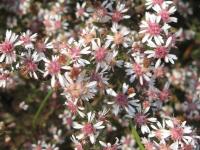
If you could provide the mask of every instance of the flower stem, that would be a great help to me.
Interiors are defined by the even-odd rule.
[[[35,129],[36,122],[40,114],[48,100],[51,95],[53,91],[52,89],[50,90],[49,91],[45,97],[40,105],[40,106],[37,111],[36,114],[35,113],[33,120],[32,125]]]
[[[136,142],[138,145],[140,149],[141,150],[145,150],[145,149],[141,141],[141,140],[140,136],[139,136],[137,131],[133,125],[132,127],[132,134],[133,138],[137,141]]]

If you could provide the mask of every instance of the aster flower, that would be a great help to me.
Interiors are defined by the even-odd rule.
[[[33,42],[35,42],[36,41],[37,33],[33,34],[29,31],[31,30],[27,30],[26,32],[22,33],[22,34],[19,39],[18,44],[23,46],[27,49],[31,48],[32,50],[34,47]]]
[[[162,120],[162,123],[158,121],[157,121],[155,125],[153,124],[152,123],[151,128],[154,130],[151,130],[151,131],[148,136],[148,137],[152,138],[155,137],[161,141],[163,141],[161,142],[165,141],[168,136],[168,132],[169,132],[166,126],[165,120]]]
[[[112,53],[108,48],[109,45],[103,45],[102,46],[101,41],[98,37],[98,39],[92,41],[92,49],[94,50],[93,55],[94,55],[92,59],[96,59],[95,60],[97,64],[97,67],[96,65],[97,70],[101,68],[108,68],[108,63],[109,63],[111,59]]]
[[[156,44],[150,40],[148,42],[148,46],[154,48],[154,50],[148,50],[143,53],[148,54],[148,56],[146,57],[151,58],[156,58],[157,60],[155,64],[155,68],[156,68],[161,65],[161,61],[163,58],[166,63],[172,62],[170,63],[174,64],[174,60],[178,59],[177,58],[176,55],[172,54],[169,54],[171,42],[172,38],[170,37],[166,40],[166,44],[164,45],[160,44]]]
[[[68,58],[69,56],[69,58],[74,65],[78,67],[83,66],[87,65],[85,64],[89,64],[91,63],[87,60],[82,58],[82,55],[87,55],[91,53],[90,49],[89,51],[90,47],[89,46],[87,47],[83,47],[83,45],[79,42],[75,41],[72,39],[71,39],[68,41],[69,45],[66,45],[66,49],[68,50],[65,50],[65,49],[61,51],[61,53],[66,55]]]
[[[42,58],[40,57],[36,51],[35,50],[32,54],[31,49],[28,49],[28,52],[21,53],[22,60],[21,62],[22,66],[21,68],[24,73],[29,75],[31,77],[35,77],[33,78],[38,79],[38,77],[36,73],[36,71],[38,71],[42,72],[38,67],[39,60],[40,62]]]
[[[108,22],[110,20],[110,16],[108,14],[108,9],[112,9],[112,6],[113,2],[108,0],[104,0],[106,1],[103,1],[100,5],[95,8],[92,9],[93,15],[93,17],[95,21],[104,22]]]
[[[89,16],[89,15],[86,11],[86,7],[85,9],[86,5],[86,2],[83,2],[81,6],[80,3],[77,3],[76,6],[76,16],[77,18],[81,18],[82,22],[84,19],[84,18]]]
[[[73,122],[73,128],[78,129],[80,129],[82,133],[80,135],[76,136],[79,140],[80,139],[84,138],[89,137],[91,143],[94,144],[96,140],[96,136],[98,136],[98,131],[96,130],[100,130],[104,128],[106,126],[101,125],[103,124],[103,121],[95,121],[95,113],[90,112],[88,113],[87,114],[87,122],[86,122],[82,124],[76,123],[78,122]]]
[[[76,116],[78,113],[82,118],[86,115],[82,112],[84,109],[85,108],[80,106],[76,103],[78,103],[78,99],[73,100],[69,99],[65,102],[65,104],[67,108],[71,113],[72,115]]]
[[[47,37],[44,41],[40,40],[41,41],[36,41],[35,48],[35,50],[39,53],[37,54],[41,57],[45,57],[45,54],[43,54],[47,51],[45,50],[52,49],[53,49],[53,45],[52,42],[48,42],[49,40]]]
[[[83,147],[82,142],[81,144],[73,134],[71,137],[71,139],[74,144],[74,150],[84,150]]]
[[[120,145],[119,140],[117,137],[116,140],[114,144],[108,143],[102,142],[104,141],[99,141],[100,145],[103,146],[103,150],[116,150],[120,148]]]
[[[144,19],[141,23],[140,28],[141,28],[139,33],[145,34],[144,35],[144,36],[142,40],[143,43],[149,40],[152,41],[152,39],[154,39],[157,45],[158,43],[159,45],[164,42],[162,35],[163,30],[166,34],[168,31],[168,29],[171,27],[167,24],[161,25],[160,23],[161,17],[159,17],[153,14],[147,13],[145,15],[145,22]]]
[[[17,42],[18,34],[17,36],[14,32],[13,34],[12,31],[7,30],[6,32],[6,36],[4,42],[1,42],[0,45],[0,62],[3,62],[5,59],[5,63],[8,64],[10,64],[16,61],[16,53],[14,49],[15,47],[16,46],[20,44]]]
[[[114,90],[110,88],[106,90],[107,94],[113,97],[114,97],[114,101],[110,102],[106,102],[109,104],[112,104],[113,106],[113,112],[115,115],[119,115],[118,114],[121,108],[125,109],[128,114],[130,110],[132,112],[133,112],[136,110],[132,107],[136,107],[139,106],[138,102],[140,101],[137,99],[133,99],[136,94],[137,93],[131,92],[129,90],[129,86],[125,83],[123,83],[122,88],[122,92],[120,92],[116,93]]]
[[[118,22],[124,19],[128,19],[132,16],[126,15],[123,14],[125,13],[129,10],[128,9],[124,7],[126,7],[125,4],[119,3],[117,3],[116,10],[110,10],[113,12],[109,13],[112,17],[112,21],[114,22]]]
[[[136,79],[134,78],[138,78],[141,85],[143,85],[144,79],[147,81],[150,81],[151,73],[150,74],[150,69],[145,66],[144,63],[144,58],[141,56],[136,56],[138,57],[134,57],[134,61],[136,61],[132,63],[126,62],[125,63],[125,67],[128,68],[124,71],[126,71],[126,75],[130,76],[130,79],[129,79],[131,83]]]
[[[128,47],[129,39],[127,36],[129,33],[128,29],[125,27],[121,26],[116,23],[115,22],[111,28],[111,32],[112,30],[113,35],[107,35],[106,40],[107,38],[106,44],[105,42],[106,47],[110,46],[111,44],[111,48],[115,48],[116,46],[123,45],[125,48]]]
[[[141,106],[139,107],[137,107],[136,112],[133,112],[129,111],[128,117],[132,118],[134,119],[134,123],[137,124],[135,125],[141,128],[141,132],[144,134],[146,133],[150,133],[150,131],[151,131],[149,127],[151,124],[156,122],[157,120],[157,119],[153,117],[149,117],[149,113],[148,112],[150,109],[150,107],[146,107],[142,108]]]
[[[185,121],[181,123],[177,120],[175,119],[171,120],[169,119],[165,121],[167,122],[166,123],[169,128],[170,128],[168,133],[168,137],[169,135],[173,141],[173,142],[170,146],[171,149],[178,149],[182,147],[183,147],[184,144],[189,144],[194,143],[195,138],[194,140],[192,136],[193,131],[191,127],[190,126],[186,126],[186,121]]]
[[[61,120],[62,118],[62,123],[65,127],[66,126],[67,129],[71,129],[72,127],[73,120],[75,119],[75,115],[74,117],[73,114],[68,110],[66,109],[62,112],[64,113],[59,114],[58,118],[59,117]],[[65,103],[65,105],[70,105],[66,103]]]
[[[122,136],[120,142],[121,143],[120,148],[123,150],[130,150],[134,149],[135,144],[135,140],[131,137],[133,136],[129,134],[125,136]]]
[[[154,6],[159,5],[159,6],[163,4],[168,5],[172,4],[173,2],[169,0],[146,0],[146,3],[145,4],[147,8],[148,9],[152,8]]]
[[[7,80],[8,80],[10,76],[10,72],[7,70],[2,69],[4,68],[0,68],[0,87],[5,88],[6,86]]]
[[[166,5],[166,3],[161,4],[163,5],[155,5],[153,8],[156,12],[158,16],[160,16],[162,21],[166,23],[175,22],[177,22],[177,18],[175,17],[171,17],[171,15],[175,13],[176,9],[175,6],[168,7],[170,6]]]
[[[95,81],[89,81],[89,79],[85,77],[85,75],[86,74],[82,73],[78,76],[76,80],[72,80],[69,76],[68,73],[65,73],[65,77],[67,80],[66,84],[65,84],[63,96],[64,94],[68,100],[69,98],[74,99],[79,99],[88,101],[94,97],[97,91],[96,86],[97,86],[97,82]]]
[[[70,70],[70,67],[68,66],[62,66],[59,61],[58,58],[58,56],[52,56],[52,60],[48,60],[47,58],[43,58],[43,59],[45,62],[45,69],[44,76],[45,78],[48,74],[51,75],[51,86],[54,87],[56,83],[56,80],[57,78],[61,86],[64,86],[65,84],[65,80],[63,76],[62,74],[61,76],[61,69]]]

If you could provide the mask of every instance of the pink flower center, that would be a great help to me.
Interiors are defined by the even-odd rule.
[[[85,11],[84,8],[79,8],[77,11],[78,16],[82,16],[83,15]]]
[[[72,124],[73,122],[71,117],[67,117],[69,118],[66,118],[66,121],[68,125],[72,126]]]
[[[106,16],[107,12],[107,10],[105,8],[101,7],[97,9],[96,12],[97,16],[100,18]]]
[[[122,20],[123,18],[123,14],[119,11],[115,11],[112,16],[112,20],[115,22],[118,22]]]
[[[162,10],[160,13],[160,15],[162,19],[164,22],[168,22],[169,20],[169,14],[167,10]]]
[[[116,34],[115,32],[114,39],[114,43],[118,45],[123,43],[124,38],[122,34],[118,32]]]
[[[8,80],[6,79],[10,76],[7,74],[0,74],[0,81],[3,80]]]
[[[102,47],[103,48],[100,48],[96,51],[95,56],[96,61],[98,61],[99,62],[104,60],[106,56],[106,49]]]
[[[31,59],[27,59],[25,62],[26,67],[27,71],[32,72],[36,70],[37,68],[37,64],[34,63]]]
[[[9,54],[13,52],[13,49],[14,47],[12,43],[8,41],[6,41],[1,44],[0,45],[0,52],[7,54]]]
[[[136,75],[140,76],[143,75],[143,71],[142,66],[136,63],[134,64],[133,65],[133,69]]]
[[[54,23],[56,29],[60,29],[62,25],[61,21],[59,20],[55,21],[55,25]]]
[[[117,99],[115,99],[117,104],[123,107],[126,107],[128,104],[127,100],[127,96],[125,94],[121,93],[119,93],[116,98]]]
[[[20,39],[22,42],[23,40],[23,44],[27,44],[31,43],[31,41],[30,36],[26,35],[25,36],[21,36]]]
[[[65,92],[70,94],[72,98],[79,98],[83,92],[86,88],[87,87],[83,87],[84,85],[80,83],[73,83],[75,84],[70,84],[66,90],[67,91]]]
[[[150,22],[147,24],[149,25],[148,29],[148,33],[151,33],[149,34],[156,36],[154,35],[159,35],[161,31],[160,25],[156,23]]]
[[[51,75],[55,75],[59,73],[61,69],[61,67],[58,61],[51,61],[48,67],[48,70]]]
[[[72,48],[70,48],[70,52],[72,59],[77,59],[80,55],[80,48],[76,47],[78,48],[74,47]]]
[[[165,58],[168,53],[168,51],[165,47],[161,46],[157,47],[155,50],[155,54],[156,58]]]
[[[134,120],[136,124],[140,126],[146,124],[147,123],[147,119],[145,115],[141,113],[137,113],[135,116]]]
[[[156,5],[156,4],[161,5],[163,2],[163,0],[152,0],[153,4]]]
[[[178,127],[174,127],[176,128],[172,128],[170,131],[172,140],[181,140],[183,136],[183,129]]]
[[[85,135],[89,135],[93,133],[95,130],[92,124],[90,123],[86,123],[82,129],[82,131]]]
[[[76,104],[75,106],[73,102],[69,101],[67,104],[67,108],[74,114],[78,113],[77,112],[77,108]],[[67,121],[69,121],[68,119]]]

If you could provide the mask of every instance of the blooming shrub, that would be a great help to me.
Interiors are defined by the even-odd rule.
[[[199,50],[194,48],[199,45],[197,32],[197,41],[195,41],[195,33],[198,29],[199,22],[195,17],[192,7],[195,3],[183,2],[179,0],[126,0],[81,1],[65,0],[50,1],[42,0],[12,0],[8,1],[4,0],[0,4],[2,13],[0,20],[3,20],[0,41],[0,101],[1,112],[0,117],[0,130],[1,136],[0,149],[51,150],[65,149],[86,150],[115,150],[119,149],[124,150],[144,149],[149,150],[186,150],[199,149],[199,128],[200,96],[199,57]],[[186,27],[181,23],[181,19],[194,21]],[[184,47],[180,44],[189,42],[193,43],[183,51]]]

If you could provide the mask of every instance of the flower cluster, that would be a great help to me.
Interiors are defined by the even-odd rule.
[[[195,69],[189,68],[181,70],[169,68],[174,66],[177,59],[177,41],[182,41],[193,36],[191,32],[186,33],[182,28],[178,29],[173,26],[179,21],[175,14],[176,10],[176,3],[170,0],[146,0],[142,6],[133,0],[123,1],[106,0],[102,1],[85,1],[81,2],[60,0],[48,3],[48,7],[42,7],[46,1],[42,2],[35,2],[36,12],[30,12],[31,0],[20,1],[17,11],[21,15],[33,13],[35,18],[27,31],[19,34],[15,31],[7,30],[5,34],[5,38],[0,41],[0,87],[5,90],[17,89],[21,86],[34,89],[28,92],[27,101],[18,102],[20,109],[29,113],[36,109],[35,105],[41,104],[33,119],[33,126],[45,130],[45,127],[49,130],[47,134],[38,131],[39,136],[28,141],[36,144],[22,145],[28,149],[37,150],[57,150],[64,145],[73,145],[75,150],[93,149],[114,150],[120,149],[125,150],[137,149],[143,147],[148,150],[157,150],[162,149],[173,150],[198,148],[199,137],[194,127],[188,125],[184,119],[194,120],[199,119],[200,103],[200,78]],[[180,87],[188,100],[182,103],[174,103],[173,87]],[[44,122],[36,123],[38,116],[48,99],[52,100],[45,109],[49,112],[44,115]],[[171,109],[184,112],[184,118],[179,119]],[[42,102],[40,96],[49,90],[49,92]],[[139,7],[145,7],[141,14],[137,12]],[[36,97],[32,98],[28,93],[32,93]],[[47,121],[52,117],[57,121]],[[136,17],[137,23],[133,21]],[[132,130],[136,131],[132,135]],[[138,143],[138,134],[140,138]]]

